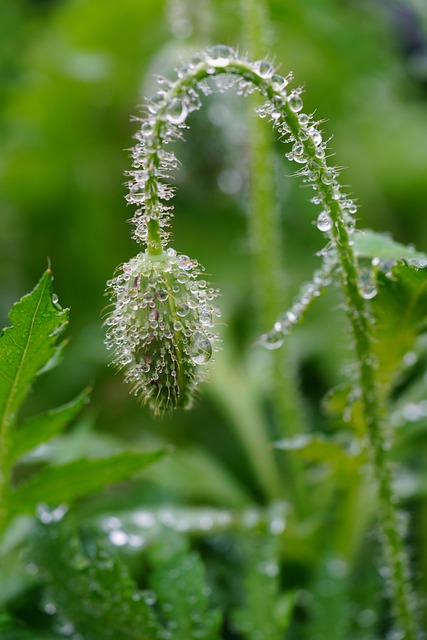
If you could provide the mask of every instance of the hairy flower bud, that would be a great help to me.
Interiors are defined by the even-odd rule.
[[[112,291],[113,310],[105,322],[108,327],[106,342],[107,348],[114,349],[116,367],[126,370],[125,380],[132,385],[133,392],[158,415],[178,407],[190,408],[198,385],[205,377],[206,367],[218,342],[218,335],[213,331],[215,316],[219,316],[219,310],[211,304],[219,291],[208,287],[206,282],[199,278],[202,269],[196,262],[170,248],[159,255],[150,255],[146,252],[140,254],[122,266],[122,272],[108,284]]]

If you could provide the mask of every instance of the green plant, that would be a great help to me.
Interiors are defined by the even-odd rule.
[[[200,95],[233,88],[245,96],[257,90],[267,102],[256,109],[292,147],[287,159],[298,163],[301,180],[315,191],[313,203],[322,207],[316,224],[328,240],[321,267],[293,304],[258,340],[277,361],[288,335],[330,284],[340,282],[356,355],[347,382],[327,396],[323,407],[336,433],[298,433],[294,408],[282,425],[275,449],[297,459],[304,484],[305,510],[293,510],[294,494],[284,485],[289,472],[263,448],[267,439],[243,433],[267,503],[253,506],[250,492],[206,454],[196,451],[175,451],[168,462],[146,470],[146,483],[155,485],[152,494],[136,482],[108,500],[99,492],[104,486],[124,479],[163,457],[164,449],[129,453],[123,440],[94,435],[96,451],[107,450],[108,455],[55,465],[55,447],[45,459],[35,456],[33,450],[57,437],[87,401],[87,391],[68,405],[29,419],[20,425],[16,415],[36,377],[56,364],[65,344],[55,344],[68,317],[52,294],[49,270],[34,290],[11,310],[11,326],[1,336],[1,528],[3,536],[0,582],[8,586],[0,596],[0,628],[5,639],[48,639],[63,635],[77,639],[122,638],[181,640],[185,638],[267,640],[297,637],[342,640],[381,637],[419,639],[403,528],[392,484],[392,446],[396,437],[401,443],[397,420],[409,415],[407,396],[416,393],[404,376],[416,363],[427,310],[426,256],[374,233],[354,230],[355,202],[339,187],[338,169],[326,166],[326,144],[315,118],[304,113],[300,89],[289,89],[291,78],[279,75],[269,61],[243,58],[230,48],[219,44],[192,58],[188,66],[180,66],[176,82],[163,81],[137,134],[127,201],[137,206],[135,236],[147,249],[121,267],[121,273],[109,284],[114,307],[107,318],[108,344],[132,389],[155,414],[190,407],[218,343],[215,299],[218,291],[206,284],[196,261],[167,247],[172,189],[165,183],[176,164],[174,155],[164,147],[180,138],[189,114],[201,107]],[[385,558],[379,569],[390,591],[394,622],[390,625],[380,597],[382,587],[366,563],[356,563],[362,540],[371,550],[375,543],[364,537],[377,507]],[[187,482],[194,492],[191,503],[159,506],[157,492],[162,480],[174,486]],[[17,597],[34,590],[43,619],[22,610]],[[331,505],[336,517],[306,514],[318,503]],[[240,414],[257,427],[257,415],[250,415],[251,399],[247,392]],[[62,435],[63,448],[72,448],[73,431]],[[310,577],[292,576],[292,566],[303,567]],[[413,400],[409,406],[421,416],[424,405]],[[233,373],[224,368],[226,387]],[[327,469],[321,480],[312,470]],[[267,242],[260,251],[262,261],[269,248]],[[21,516],[37,513],[39,522]],[[210,506],[197,503],[207,494]],[[9,585],[6,578],[14,572],[18,573]],[[20,574],[23,560],[28,572]]]
[[[299,320],[306,308],[327,283],[332,270],[339,269],[347,312],[355,344],[357,375],[353,396],[360,400],[369,454],[378,491],[379,519],[382,528],[383,546],[397,627],[407,640],[416,639],[415,602],[408,578],[408,565],[398,514],[394,504],[391,469],[387,451],[389,445],[384,426],[385,396],[378,375],[378,366],[373,345],[375,337],[374,323],[367,304],[377,293],[374,274],[361,274],[351,239],[357,207],[352,199],[342,191],[338,181],[339,169],[326,164],[326,143],[313,117],[304,113],[300,89],[287,90],[292,76],[284,77],[276,73],[272,64],[264,60],[253,62],[224,45],[215,45],[180,68],[176,82],[162,81],[162,87],[147,105],[149,115],[143,120],[134,149],[128,201],[138,207],[134,217],[135,239],[148,247],[132,262],[124,265],[123,272],[112,284],[116,308],[107,321],[112,325],[107,344],[116,348],[116,364],[127,368],[127,379],[135,382],[135,389],[158,410],[189,404],[189,381],[194,382],[198,368],[206,363],[214,341],[212,310],[205,307],[204,287],[197,279],[199,272],[191,273],[192,263],[188,257],[177,257],[181,271],[174,272],[176,251],[166,248],[169,236],[164,230],[170,223],[172,190],[165,182],[176,163],[175,155],[164,148],[179,137],[189,114],[201,107],[199,92],[208,95],[215,89],[222,91],[234,85],[238,94],[247,95],[258,89],[267,102],[256,111],[263,117],[269,117],[277,131],[292,148],[286,157],[300,165],[298,174],[315,192],[313,203],[322,207],[315,224],[331,241],[322,256],[323,264],[314,281],[292,308],[260,341],[267,349],[276,349],[282,345],[284,337]],[[183,293],[179,286],[181,280],[192,282],[194,301],[190,304],[190,287]],[[203,359],[197,360],[200,349],[199,341],[203,341]],[[190,317],[190,324],[181,323],[179,317]],[[208,314],[206,331],[201,318]],[[192,349],[197,349],[197,358],[191,358]],[[148,290],[151,304],[146,299]]]

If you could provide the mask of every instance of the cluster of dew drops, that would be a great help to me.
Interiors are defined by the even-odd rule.
[[[205,365],[211,360],[213,351],[218,348],[219,338],[214,330],[215,320],[220,314],[218,307],[212,304],[219,291],[209,286],[205,280],[200,278],[202,267],[195,261],[169,247],[166,251],[164,260],[154,263],[146,253],[141,253],[123,266],[120,274],[107,284],[113,289],[115,297],[114,312],[105,320],[108,327],[106,339],[107,348],[114,349],[117,367],[126,369],[125,381],[131,384],[135,395],[141,395],[145,402],[152,400],[154,412],[159,399],[154,396],[160,387],[166,387],[165,410],[180,403],[180,397],[187,393],[189,407],[191,391],[204,379],[204,374],[198,365]],[[183,370],[189,372],[185,381],[185,390],[178,381],[178,373]]]

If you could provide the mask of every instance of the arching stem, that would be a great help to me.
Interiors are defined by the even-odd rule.
[[[339,263],[348,316],[354,337],[359,377],[358,381],[369,441],[369,446],[378,490],[379,506],[379,517],[382,528],[392,602],[398,629],[405,640],[417,640],[417,632],[413,612],[414,597],[407,573],[408,562],[399,525],[399,519],[394,502],[391,473],[384,434],[383,417],[384,410],[379,398],[375,364],[372,353],[373,328],[366,303],[358,289],[358,268],[350,238],[353,225],[353,202],[342,192],[337,180],[338,170],[328,167],[325,158],[326,144],[312,117],[302,113],[301,91],[297,89],[288,92],[289,79],[276,74],[271,64],[264,60],[255,62],[241,58],[229,47],[217,45],[193,59],[188,66],[180,69],[178,79],[173,83],[169,83],[148,103],[149,117],[143,122],[134,153],[134,167],[128,200],[142,206],[134,216],[136,240],[151,244],[151,251],[160,251],[160,244],[166,246],[167,236],[163,231],[170,217],[170,206],[166,204],[174,193],[163,181],[168,177],[168,170],[175,167],[175,157],[164,149],[166,145],[181,136],[188,114],[202,106],[197,92],[211,93],[213,84],[222,91],[235,81],[238,93],[247,95],[257,89],[267,101],[262,108],[262,115],[270,117],[276,130],[292,147],[288,157],[298,163],[303,180],[317,192],[313,201],[322,206],[322,225],[317,224],[328,236]],[[153,220],[158,220],[158,228],[154,226]]]

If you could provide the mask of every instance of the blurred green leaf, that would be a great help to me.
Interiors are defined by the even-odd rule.
[[[29,419],[12,434],[12,439],[10,453],[11,459],[15,461],[18,458],[24,455],[39,445],[48,441],[60,433],[78,414],[87,403],[89,397],[90,389],[86,389],[73,400],[60,407],[56,408],[35,416]]]
[[[10,498],[11,502],[10,515],[14,516],[20,513],[32,513],[37,503],[42,502],[53,506],[71,501],[95,491],[101,490],[104,486],[124,480],[141,471],[165,455],[165,450],[158,450],[153,452],[139,453],[124,452],[107,458],[87,459],[80,459],[61,466],[47,468],[37,474],[11,491]]]
[[[220,636],[221,616],[219,610],[210,609],[208,596],[209,592],[206,582],[204,566],[200,558],[196,553],[187,551],[184,545],[179,543],[181,536],[175,533],[167,532],[166,550],[159,550],[151,556],[154,560],[153,565],[153,574],[150,583],[159,601],[159,610],[169,636],[172,640],[186,640],[190,638],[197,638],[201,640],[218,640]]]
[[[327,464],[335,470],[344,472],[354,470],[359,463],[358,459],[352,455],[339,443],[327,438],[321,434],[317,435],[303,434],[295,437],[281,440],[273,444],[275,448],[281,450],[294,453],[315,464]]]
[[[389,235],[384,234],[364,229],[366,230],[355,230],[352,237],[354,241],[354,249],[357,256],[369,258],[379,258],[382,260],[389,260],[414,259],[424,261],[427,265],[427,255],[421,252],[416,251],[414,247],[394,241]]]
[[[84,547],[74,531],[64,522],[42,527],[40,531],[34,551],[35,559],[42,572],[44,581],[48,583],[52,601],[60,614],[70,621],[72,627],[87,640],[100,640],[107,637],[123,640],[158,640],[160,627],[157,623],[151,602],[144,592],[139,591],[131,576],[127,567],[119,558],[109,554],[100,546],[90,549]]]
[[[283,639],[283,633],[289,622],[289,608],[293,608],[291,603],[284,607],[283,596],[280,592],[279,543],[279,537],[268,534],[266,535],[256,535],[242,536],[238,538],[239,549],[243,562],[242,574],[243,578],[241,598],[241,603],[233,612],[232,617],[233,625],[245,640],[256,640],[260,638],[264,640],[279,640]]]
[[[32,292],[21,299],[12,309],[9,315],[12,326],[5,329],[0,338],[0,412],[2,429],[7,428],[15,421],[17,412],[32,384],[34,379],[49,363],[56,356],[58,349],[56,342],[68,322],[68,313],[52,301],[52,275],[48,269]]]
[[[404,355],[415,347],[417,337],[427,329],[427,268],[421,268],[400,260],[391,270],[389,274],[379,271],[377,275],[378,285],[378,293],[371,301],[371,307],[375,322],[375,340],[373,344],[373,351],[378,363],[378,377],[385,394],[398,378]]]

